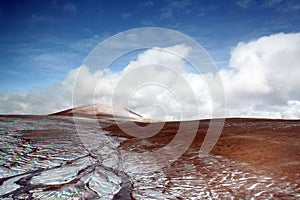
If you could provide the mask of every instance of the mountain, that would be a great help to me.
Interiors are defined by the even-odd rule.
[[[99,118],[120,119],[127,120],[140,121],[144,121],[147,119],[145,118],[139,114],[127,108],[119,106],[113,106],[110,104],[94,104],[90,105],[86,105],[73,108],[58,112],[49,115],[56,116],[71,116],[80,117],[95,118],[95,117]]]

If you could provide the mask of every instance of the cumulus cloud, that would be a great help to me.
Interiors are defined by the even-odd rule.
[[[47,114],[52,113],[56,111],[61,110],[72,107],[72,94],[74,81],[77,73],[78,69],[70,71],[68,75],[64,81],[55,85],[48,89],[38,92],[9,93],[4,93],[0,94],[0,113],[3,114]]]
[[[300,101],[300,87],[298,79],[300,72],[299,56],[300,54],[300,33],[295,33],[287,34],[282,33],[273,35],[262,37],[257,40],[246,43],[241,42],[231,51],[230,68],[221,70],[220,74],[222,78],[228,103],[227,108],[231,113],[233,109],[236,116],[245,115],[243,110],[247,109],[256,110],[251,114],[246,114],[254,116],[260,111],[269,111],[263,116],[272,117],[276,110],[276,117],[287,117],[283,109],[275,109],[278,107],[287,108],[290,101]]]
[[[166,119],[190,119],[210,117],[212,112],[212,102],[208,85],[212,86],[215,82],[215,75],[210,73],[198,74],[189,70],[188,64],[184,59],[188,57],[192,49],[188,45],[181,44],[170,47],[148,49],[141,53],[122,70],[117,72],[108,70],[91,72],[88,66],[82,66],[69,72],[65,80],[45,91],[34,93],[0,94],[0,113],[23,113],[46,114],[78,105],[113,101],[117,103],[122,104],[147,117]],[[300,86],[298,81],[300,73],[299,59],[300,51],[300,33],[293,33],[287,34],[279,33],[248,42],[240,42],[236,47],[232,49],[229,68],[220,69],[219,74],[222,79],[226,97],[226,116],[233,117],[242,117],[300,118]],[[74,98],[72,103],[73,86],[76,82]],[[210,88],[221,89],[216,87]]]
[[[145,51],[137,56],[136,60],[130,62],[122,71],[115,73],[108,70],[104,73],[97,71],[92,74],[87,66],[82,66],[77,80],[77,84],[75,90],[75,104],[79,105],[89,100],[97,103],[111,101],[114,103],[127,107],[145,116],[160,119],[177,119],[198,118],[199,109],[202,109],[203,116],[210,117],[210,102],[206,100],[209,96],[208,91],[201,77],[186,70],[186,61],[183,60],[189,55],[190,47],[185,45],[177,45],[172,47],[160,48],[156,47]],[[89,79],[89,83],[85,82]],[[83,81],[86,83],[81,83]]]

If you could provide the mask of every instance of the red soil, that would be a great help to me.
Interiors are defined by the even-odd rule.
[[[226,119],[222,133],[217,143],[212,150],[210,154],[220,155],[233,160],[246,163],[256,167],[261,170],[265,170],[280,174],[286,175],[292,177],[299,173],[300,169],[300,121],[294,120],[281,120],[259,119]],[[120,148],[136,151],[152,151],[160,148],[168,144],[173,139],[177,132],[180,122],[171,122],[166,122],[158,134],[149,138],[135,138],[126,134],[115,124],[111,125],[105,129],[113,135],[131,138],[123,143]],[[208,129],[209,119],[200,121],[196,136],[189,148],[193,150],[199,150]],[[184,159],[190,156],[186,153],[181,156],[180,159]],[[141,126],[145,126],[148,124],[142,123],[136,123]],[[160,125],[158,122],[156,126]],[[189,123],[187,122],[181,122],[182,123]]]

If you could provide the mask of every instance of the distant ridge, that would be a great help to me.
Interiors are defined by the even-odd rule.
[[[127,108],[119,106],[114,106],[114,107],[110,104],[92,104],[90,105],[85,105],[69,109],[51,114],[49,115],[52,116],[69,116],[82,117],[95,118],[95,117],[99,118],[126,119],[136,121],[145,121],[146,119],[141,115]]]

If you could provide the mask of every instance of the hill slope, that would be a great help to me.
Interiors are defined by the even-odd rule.
[[[91,105],[86,105],[73,108],[51,114],[49,115],[56,116],[73,116],[77,117],[100,118],[125,119],[137,121],[143,121],[144,117],[134,112],[127,108],[123,107],[113,106],[109,104],[93,104]]]

